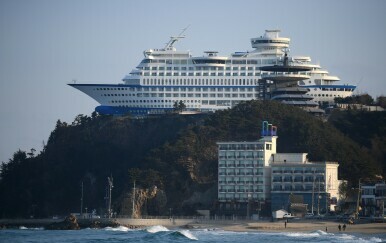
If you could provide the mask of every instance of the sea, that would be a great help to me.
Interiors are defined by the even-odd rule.
[[[304,232],[300,233],[290,232],[231,232],[213,228],[211,229],[169,229],[163,226],[154,226],[138,230],[131,229],[121,226],[116,228],[107,227],[102,229],[62,230],[44,230],[44,228],[31,228],[21,227],[17,229],[10,229],[0,230],[0,242],[15,243],[23,242],[32,243],[44,243],[48,242],[65,243],[94,243],[107,242],[111,243],[130,242],[143,243],[152,242],[200,242],[223,243],[229,242],[231,243],[254,242],[252,243],[262,242],[266,243],[271,242],[354,242],[386,242],[386,232],[383,234],[375,234],[369,235],[363,234],[329,233],[322,231]]]

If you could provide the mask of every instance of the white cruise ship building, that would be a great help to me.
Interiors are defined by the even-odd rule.
[[[281,64],[285,49],[289,48],[290,38],[279,37],[280,30],[266,30],[263,36],[250,39],[253,50],[246,52],[236,52],[228,56],[220,56],[217,51],[206,51],[203,56],[194,56],[188,51],[179,51],[173,45],[184,36],[172,37],[165,47],[160,49],[151,49],[144,51],[144,59],[124,78],[122,83],[114,84],[82,84],[74,83],[69,85],[85,93],[101,104],[94,110],[103,114],[123,114],[128,113],[136,115],[161,114],[173,110],[175,102],[183,102],[188,112],[210,112],[230,108],[241,102],[262,98],[259,94],[258,79],[270,73],[259,70],[263,66]],[[308,88],[312,96],[322,102],[327,100],[331,104],[334,97],[345,97],[351,95],[356,86],[349,85],[331,85],[331,83],[340,80],[337,78],[333,79],[321,70],[320,66],[312,64],[310,57],[291,57],[290,63],[312,66],[312,71],[298,74],[306,76],[306,80],[300,81],[303,86]]]

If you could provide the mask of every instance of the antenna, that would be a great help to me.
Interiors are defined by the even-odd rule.
[[[189,25],[183,29],[182,30],[179,34],[178,36],[172,36],[170,37],[170,41],[166,44],[165,49],[169,49],[173,47],[173,44],[179,40],[180,39],[184,38],[186,37],[182,34],[191,26]]]

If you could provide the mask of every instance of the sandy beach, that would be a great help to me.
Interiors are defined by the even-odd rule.
[[[232,224],[218,224],[204,223],[190,224],[189,226],[194,228],[221,229],[228,231],[243,232],[261,231],[268,232],[311,232],[319,230],[326,231],[331,233],[335,233],[339,232],[338,225],[343,226],[343,223],[339,222],[330,221],[308,220],[302,221],[291,221],[287,223],[286,228],[284,221],[274,222],[268,222],[264,221],[258,222],[235,222]],[[382,234],[386,234],[386,223],[362,223],[358,224],[350,225],[346,224],[346,231],[339,231],[342,233]]]
[[[285,223],[283,220],[274,222],[261,220],[260,221],[232,220],[213,220],[191,219],[139,219],[119,218],[117,219],[79,219],[80,228],[94,227],[98,228],[107,226],[114,227],[121,225],[130,228],[144,228],[159,225],[166,227],[170,229],[175,228],[202,229],[220,229],[228,231],[241,232],[301,232],[326,231],[330,233],[335,233],[339,232],[338,225],[344,226],[342,222],[331,220],[293,219],[288,222],[285,228]],[[0,219],[0,229],[11,228],[23,226],[28,227],[46,227],[53,223],[63,222],[63,219]],[[344,233],[381,234],[386,234],[386,223],[371,223],[368,221],[362,220],[353,225],[346,224],[346,230],[340,232]]]

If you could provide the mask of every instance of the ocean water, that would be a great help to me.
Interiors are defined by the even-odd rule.
[[[86,229],[75,231],[69,231],[45,230],[42,228],[25,228],[0,230],[0,242],[19,243],[23,242],[32,243],[45,243],[49,242],[66,243],[83,243],[106,242],[112,243],[123,242],[199,242],[224,243],[229,242],[233,243],[250,242],[262,242],[266,243],[271,242],[343,242],[386,242],[386,233],[375,235],[356,234],[334,233],[327,233],[323,231],[317,231],[305,233],[301,233],[277,232],[273,233],[265,232],[232,232],[215,229],[199,229],[195,230],[177,229],[170,230],[162,226],[154,226],[139,230],[134,230],[121,226],[116,228],[109,227],[102,229]]]

